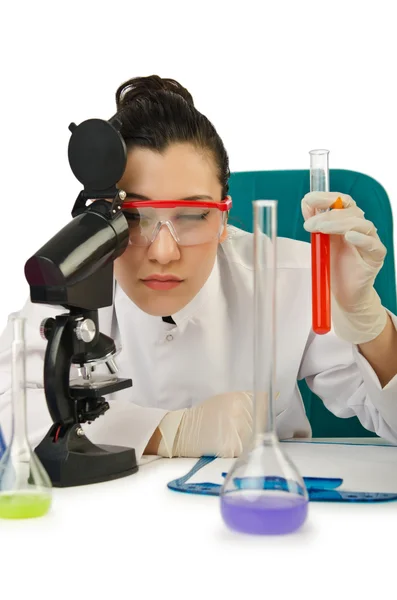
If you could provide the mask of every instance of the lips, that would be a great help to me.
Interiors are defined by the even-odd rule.
[[[161,290],[161,291],[173,289],[177,287],[184,281],[176,276],[169,274],[155,274],[150,276],[149,276],[142,280],[143,284],[151,289],[156,290]]]
[[[181,282],[182,280],[176,276],[175,276],[171,274],[155,274],[147,277],[142,281],[159,281],[163,282],[168,281],[176,281]]]

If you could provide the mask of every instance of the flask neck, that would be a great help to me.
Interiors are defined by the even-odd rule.
[[[11,443],[15,447],[23,448],[28,446],[27,437],[27,431],[26,408],[25,396],[23,392],[17,393],[13,393],[13,410]]]
[[[21,336],[15,336],[12,346],[12,384],[11,388],[12,402],[12,430],[11,443],[15,446],[22,448],[28,447],[27,434],[26,396],[25,358],[25,349],[24,338]]]
[[[254,434],[256,438],[267,437],[265,438],[273,437],[275,433],[273,411],[273,404],[271,396],[271,393],[265,392],[256,392],[254,396]]]
[[[265,446],[267,447],[269,446],[274,447],[278,444],[279,440],[276,433],[272,431],[267,432],[255,432],[253,447]]]

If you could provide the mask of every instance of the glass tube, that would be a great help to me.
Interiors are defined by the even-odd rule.
[[[277,202],[270,200],[259,200],[254,202],[254,344],[254,400],[253,431],[251,439],[227,475],[221,491],[221,514],[226,524],[235,531],[254,534],[279,534],[292,532],[299,528],[306,520],[308,509],[308,496],[303,480],[288,456],[283,452],[276,433],[274,414],[276,363],[276,294],[277,272],[276,252],[277,242]]]
[[[321,233],[311,233],[311,240],[312,272],[312,328],[315,333],[321,335],[328,333],[331,328],[331,303],[330,280],[330,235]],[[310,153],[310,191],[318,191],[325,192],[329,191],[329,168],[328,164],[329,150],[311,150]]]

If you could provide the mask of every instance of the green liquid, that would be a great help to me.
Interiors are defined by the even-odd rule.
[[[40,517],[46,514],[50,508],[51,504],[51,495],[43,493],[16,492],[14,493],[6,493],[0,494],[0,518],[11,519],[20,519]]]

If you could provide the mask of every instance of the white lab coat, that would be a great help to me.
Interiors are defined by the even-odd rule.
[[[117,358],[120,376],[133,378],[133,387],[108,397],[112,408],[90,425],[83,426],[94,443],[113,443],[135,447],[140,458],[149,439],[167,411],[193,406],[218,393],[253,390],[253,235],[230,226],[228,239],[220,246],[212,273],[203,288],[189,304],[173,316],[176,325],[164,323],[161,318],[145,314],[128,298],[115,282],[114,306],[99,310],[99,321],[102,332],[113,337],[122,349]],[[364,427],[392,441],[397,443],[397,376],[382,389],[376,374],[357,348],[338,339],[333,332],[323,336],[315,336],[311,330],[311,265],[309,244],[279,237],[278,246],[277,291],[277,379],[276,426],[280,438],[312,435],[296,380],[304,378],[330,411],[340,417],[357,416]],[[29,299],[20,312],[27,320],[27,395],[29,435],[33,445],[40,440],[51,424],[42,387],[43,360],[46,342],[38,334],[42,319],[65,311],[60,307],[32,304]],[[9,325],[0,339],[0,421],[6,441],[10,434],[10,355],[11,331]],[[396,327],[397,316],[391,315]]]

